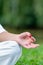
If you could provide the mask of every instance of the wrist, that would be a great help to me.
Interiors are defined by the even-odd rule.
[[[9,40],[16,41],[18,40],[18,34],[15,34],[9,33]]]

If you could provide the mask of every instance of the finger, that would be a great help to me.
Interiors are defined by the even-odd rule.
[[[28,43],[33,43],[34,42],[33,39],[29,38],[28,41]]]
[[[38,44],[31,43],[31,47],[34,48],[38,47],[40,45]]]
[[[22,33],[19,35],[22,37],[26,37],[24,36],[28,37],[31,37],[32,36],[31,33],[27,32]]]
[[[30,38],[35,42],[37,40],[33,37]]]
[[[29,39],[23,40],[21,41],[25,43],[23,44],[31,45],[32,42],[33,44],[33,41],[30,37]]]
[[[39,44],[37,44],[31,43],[31,45],[27,44],[26,43],[25,48],[28,48],[26,49],[31,48],[35,48],[39,46]]]
[[[30,38],[32,37],[32,34],[28,32],[25,33],[29,39]]]
[[[33,47],[29,46],[31,45],[26,44],[26,45],[23,46],[28,49]]]

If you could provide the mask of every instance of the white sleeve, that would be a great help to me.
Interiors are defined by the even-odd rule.
[[[6,31],[2,26],[0,23],[0,33],[1,33],[5,31]]]

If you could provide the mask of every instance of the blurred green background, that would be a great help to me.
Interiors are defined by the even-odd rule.
[[[15,33],[21,33],[27,31],[31,33],[32,33],[32,34],[36,39],[36,43],[40,44],[41,45],[37,48],[33,49],[28,49],[28,50],[23,48],[23,53],[20,59],[16,65],[43,65],[43,0],[0,0],[0,22],[5,28],[7,30],[10,32]]]
[[[0,0],[0,22],[2,25],[9,26],[17,28],[43,28],[43,0]]]

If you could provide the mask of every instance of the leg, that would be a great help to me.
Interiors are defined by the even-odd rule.
[[[6,42],[1,42],[0,45],[0,65],[13,65],[16,64],[16,63],[20,57],[21,55],[21,46],[19,46],[17,42],[13,41],[4,41]],[[3,63],[4,63],[5,64],[3,64]]]

